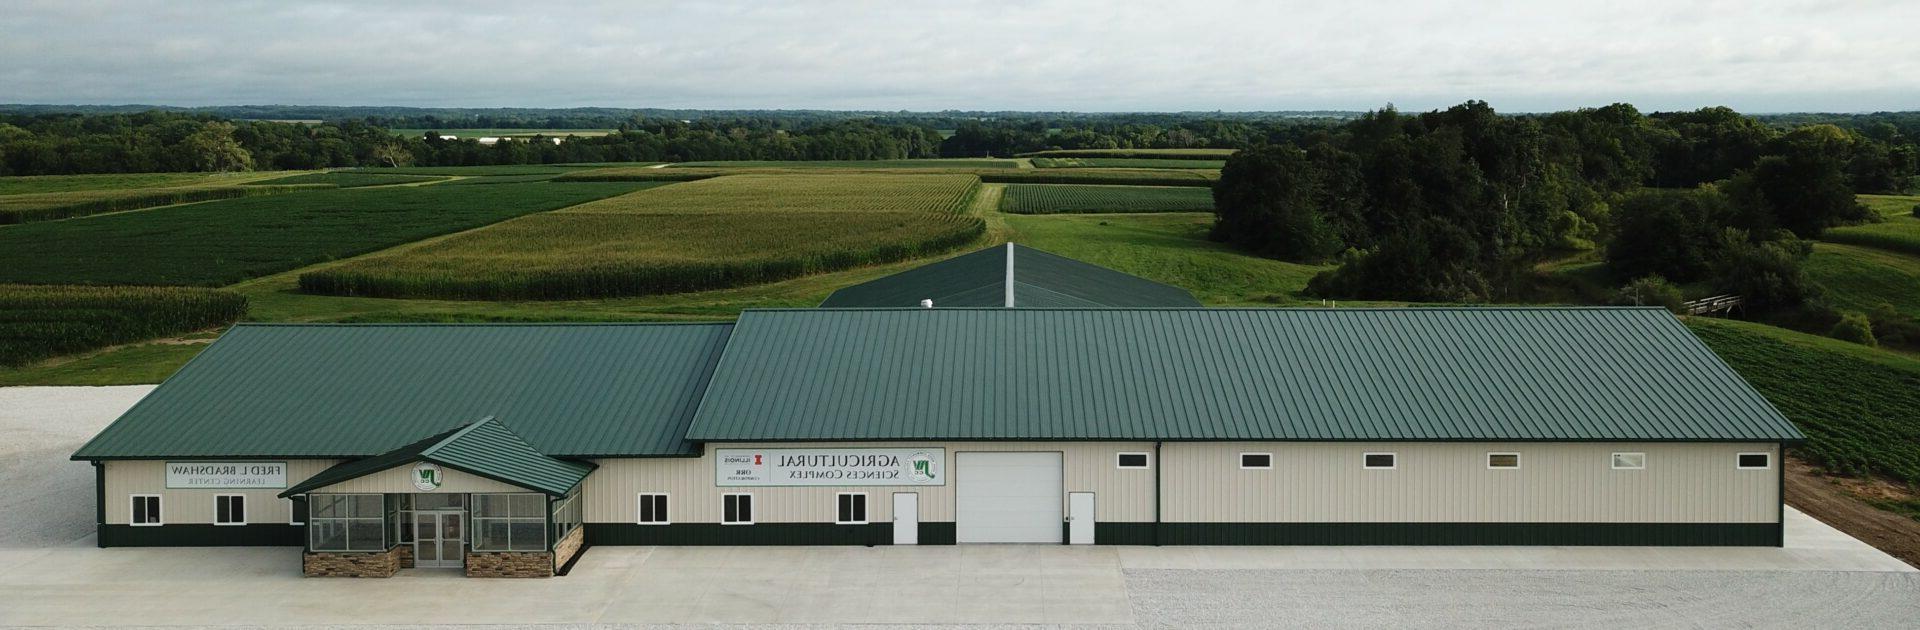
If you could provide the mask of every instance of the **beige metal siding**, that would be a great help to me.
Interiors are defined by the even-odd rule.
[[[214,520],[214,495],[244,494],[248,523],[288,523],[290,517],[288,501],[277,496],[281,489],[237,490],[203,489],[166,489],[165,461],[106,461],[104,498],[106,522],[110,524],[128,524],[130,520],[130,494],[156,494],[161,496],[162,521],[167,524],[211,524]],[[339,462],[331,460],[253,460],[258,461],[286,461],[288,482],[293,485]]]
[[[1168,522],[1540,522],[1777,523],[1779,504],[1777,470],[1736,470],[1737,452],[1766,452],[1780,465],[1777,444],[1601,443],[1167,443],[1164,448],[1164,519]],[[1610,455],[1614,452],[1646,452],[1645,470],[1611,470]],[[1397,470],[1368,470],[1362,468],[1362,452],[1397,452]],[[1271,452],[1274,457],[1272,470],[1241,470],[1238,455],[1242,452]],[[1487,469],[1488,452],[1520,452],[1520,469]]]
[[[1059,452],[1063,454],[1063,492],[1089,491],[1096,493],[1096,519],[1105,522],[1152,522],[1154,470],[1118,470],[1113,463],[1117,452],[1152,452],[1152,443],[1036,442],[863,442],[855,444],[844,443],[710,444],[700,458],[598,459],[599,468],[582,483],[584,519],[589,522],[634,523],[638,517],[638,493],[670,493],[669,514],[674,523],[715,523],[721,521],[721,495],[742,492],[755,495],[755,522],[834,522],[837,493],[850,491],[868,493],[869,522],[886,522],[892,519],[892,493],[917,492],[921,522],[950,522],[955,520],[954,486],[761,487],[718,487],[715,483],[715,448],[825,448],[868,447],[945,448],[949,479],[958,478],[959,452]]]
[[[395,468],[370,474],[313,490],[314,493],[375,493],[414,494],[424,493],[413,484],[411,474],[414,464],[410,463]],[[443,484],[431,493],[525,493],[527,489],[441,466]]]

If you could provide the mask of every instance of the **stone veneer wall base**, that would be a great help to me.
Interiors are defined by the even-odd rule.
[[[303,557],[303,574],[307,577],[360,577],[383,578],[391,577],[402,567],[402,555],[406,556],[407,564],[411,564],[411,548],[407,546],[398,546],[383,552],[304,552]]]

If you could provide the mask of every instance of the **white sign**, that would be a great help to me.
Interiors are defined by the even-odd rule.
[[[843,449],[716,449],[716,486],[945,486],[945,450],[940,448],[847,448]]]
[[[435,464],[422,462],[412,469],[412,478],[414,486],[422,492],[429,492],[438,489],[442,484],[443,480],[440,468]]]
[[[285,462],[190,462],[166,462],[166,487],[170,489],[284,489],[286,485],[287,468]]]

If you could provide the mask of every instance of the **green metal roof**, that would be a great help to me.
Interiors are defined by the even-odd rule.
[[[687,437],[699,441],[958,439],[1662,441],[1798,441],[1805,438],[1789,422],[1672,316],[1659,308],[1411,308],[1405,309],[930,309],[749,311],[742,315]]]
[[[302,494],[331,485],[400,466],[422,461],[435,463],[490,479],[555,496],[566,496],[597,466],[587,463],[562,460],[541,454],[494,418],[486,418],[449,432],[439,434],[374,457],[346,462],[333,466],[282,492],[279,496],[286,497]]]
[[[733,325],[729,324],[237,325],[73,455],[75,459],[265,457],[306,458],[353,458],[374,456],[489,415],[511,424],[534,450],[556,457],[693,455],[699,452],[683,435]]]
[[[821,304],[821,308],[918,308],[922,299],[932,299],[936,308],[957,307],[1195,307],[1202,306],[1187,290],[1011,243],[1006,243],[837,290]]]

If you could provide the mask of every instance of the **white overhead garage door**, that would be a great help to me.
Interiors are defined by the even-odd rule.
[[[1060,543],[1062,534],[1062,454],[1055,452],[960,452],[952,475],[956,484],[957,512],[956,539],[961,543]]]

